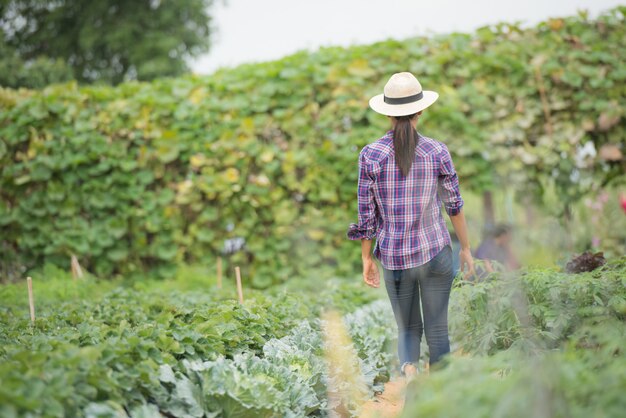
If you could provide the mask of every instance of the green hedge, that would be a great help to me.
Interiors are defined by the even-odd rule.
[[[539,195],[547,187],[558,192],[566,204],[597,184],[623,180],[624,160],[610,163],[597,156],[577,161],[578,150],[590,140],[597,151],[603,146],[623,148],[624,110],[619,104],[626,92],[624,7],[616,8],[591,21],[584,15],[550,20],[528,30],[506,24],[482,28],[474,33],[391,41],[349,48],[326,48],[314,53],[299,53],[274,62],[242,66],[213,74],[107,87],[79,87],[73,83],[51,86],[39,92],[0,90],[0,265],[6,276],[24,273],[18,266],[33,268],[47,261],[69,269],[69,253],[75,253],[85,268],[99,275],[154,270],[165,276],[180,262],[213,263],[227,239],[243,237],[246,246],[229,261],[242,265],[244,273],[258,288],[301,275],[349,274],[359,269],[358,245],[345,239],[346,226],[356,219],[357,156],[361,147],[383,135],[390,122],[368,109],[367,98],[379,92],[391,73],[407,70],[416,73],[425,88],[441,92],[440,100],[420,119],[422,133],[448,143],[465,189],[484,190],[504,185]]]

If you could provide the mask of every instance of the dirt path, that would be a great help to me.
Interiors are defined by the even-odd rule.
[[[383,392],[375,396],[374,399],[370,400],[363,405],[363,409],[360,418],[398,418],[402,413],[404,403],[404,399],[406,383],[403,377],[396,377],[395,379],[390,381],[385,384]]]

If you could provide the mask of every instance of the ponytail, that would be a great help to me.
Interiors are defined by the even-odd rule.
[[[413,162],[415,157],[415,149],[418,143],[419,138],[416,129],[412,126],[411,121],[415,116],[416,114],[395,117],[396,123],[393,131],[395,159],[396,163],[405,177],[409,174]]]

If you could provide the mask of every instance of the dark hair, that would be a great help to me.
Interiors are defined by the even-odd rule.
[[[393,134],[395,158],[396,163],[404,176],[408,175],[415,157],[415,149],[418,143],[419,138],[416,129],[412,126],[411,121],[418,113],[413,113],[415,114],[395,117],[396,121]]]
[[[492,235],[495,238],[505,235],[510,232],[511,232],[512,228],[512,226],[508,224],[503,223],[499,224],[498,224],[493,228]]]

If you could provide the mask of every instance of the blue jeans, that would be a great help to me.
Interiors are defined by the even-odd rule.
[[[383,268],[384,281],[398,327],[398,354],[403,373],[405,364],[411,363],[417,367],[420,356],[420,346],[422,334],[425,333],[430,355],[429,364],[433,365],[443,356],[450,351],[447,314],[449,297],[454,276],[452,261],[452,250],[450,246],[446,246],[432,259],[424,265],[403,270],[388,270]]]

